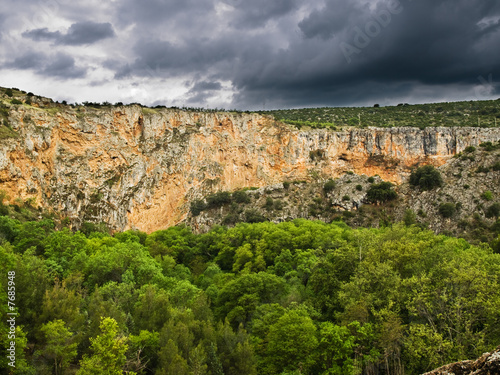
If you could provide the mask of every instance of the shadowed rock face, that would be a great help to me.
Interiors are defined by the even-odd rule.
[[[493,353],[486,353],[477,360],[475,361],[463,361],[447,365],[440,368],[424,374],[422,375],[496,375],[500,374],[500,345]]]
[[[320,176],[337,177],[350,170],[357,174],[379,175],[385,180],[400,183],[414,165],[422,163],[441,165],[456,153],[471,145],[500,140],[500,129],[466,128],[374,128],[339,131],[323,130],[300,131],[257,114],[199,113],[165,109],[155,110],[132,106],[100,109],[63,107],[46,109],[19,106],[10,110],[9,121],[19,137],[0,140],[0,187],[12,198],[34,198],[43,206],[53,208],[69,218],[77,225],[83,221],[105,222],[115,229],[137,228],[149,232],[177,224],[185,218],[191,201],[216,191],[271,185],[287,180],[306,180]]]

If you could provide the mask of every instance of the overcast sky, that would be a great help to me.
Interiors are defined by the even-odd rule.
[[[185,106],[249,109],[368,105],[487,99],[500,97],[500,0],[148,0],[3,0],[0,15],[0,85],[19,88],[59,100],[76,101],[140,102],[149,105]]]

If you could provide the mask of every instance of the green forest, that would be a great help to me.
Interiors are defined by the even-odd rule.
[[[209,374],[213,375],[274,374],[418,374],[453,361],[475,358],[500,344],[500,257],[486,244],[474,246],[462,239],[443,236],[411,225],[396,224],[382,228],[353,229],[340,221],[330,223],[302,220],[280,223],[241,223],[232,228],[216,226],[206,233],[194,234],[187,226],[178,226],[148,234],[135,230],[111,235],[95,227],[75,232],[48,217],[38,220],[24,221],[7,216],[0,216],[2,290],[0,302],[3,317],[7,315],[9,280],[15,284],[16,330],[16,369],[10,368],[5,354],[0,359],[1,374]],[[7,319],[0,326],[4,354],[9,347]]]

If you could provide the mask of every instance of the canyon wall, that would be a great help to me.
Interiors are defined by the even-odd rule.
[[[35,198],[37,204],[57,211],[77,225],[84,221],[105,222],[115,229],[135,228],[148,232],[165,228],[180,222],[187,216],[190,201],[220,190],[235,190],[247,187],[260,187],[287,180],[308,180],[340,176],[349,170],[357,174],[379,175],[385,180],[400,183],[417,163],[440,165],[469,145],[477,145],[483,142],[500,140],[500,128],[372,128],[335,131],[323,129],[301,131],[258,114],[222,113],[199,113],[168,109],[150,109],[137,106],[94,108],[63,106],[45,109],[26,106],[13,106],[9,113],[9,121],[17,136],[0,140],[0,189],[6,191],[11,200]]]

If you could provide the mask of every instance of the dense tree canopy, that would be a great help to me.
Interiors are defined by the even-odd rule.
[[[233,228],[215,227],[210,232],[196,235],[187,227],[179,226],[149,234],[131,231],[109,235],[95,232],[86,234],[65,229],[57,230],[50,220],[23,223],[0,216],[0,266],[3,275],[15,270],[18,345],[18,361],[25,374],[95,374],[98,368],[107,368],[107,373],[166,374],[404,374],[418,374],[448,362],[476,357],[500,344],[500,256],[485,245],[473,246],[463,240],[434,234],[408,223],[380,229],[352,229],[340,222],[328,224],[303,220],[273,224],[269,222],[237,225]],[[3,276],[0,298],[2,312],[6,309],[8,279]],[[1,373],[9,373],[10,369],[5,359],[0,359]],[[8,327],[4,320],[0,326],[3,339]]]

